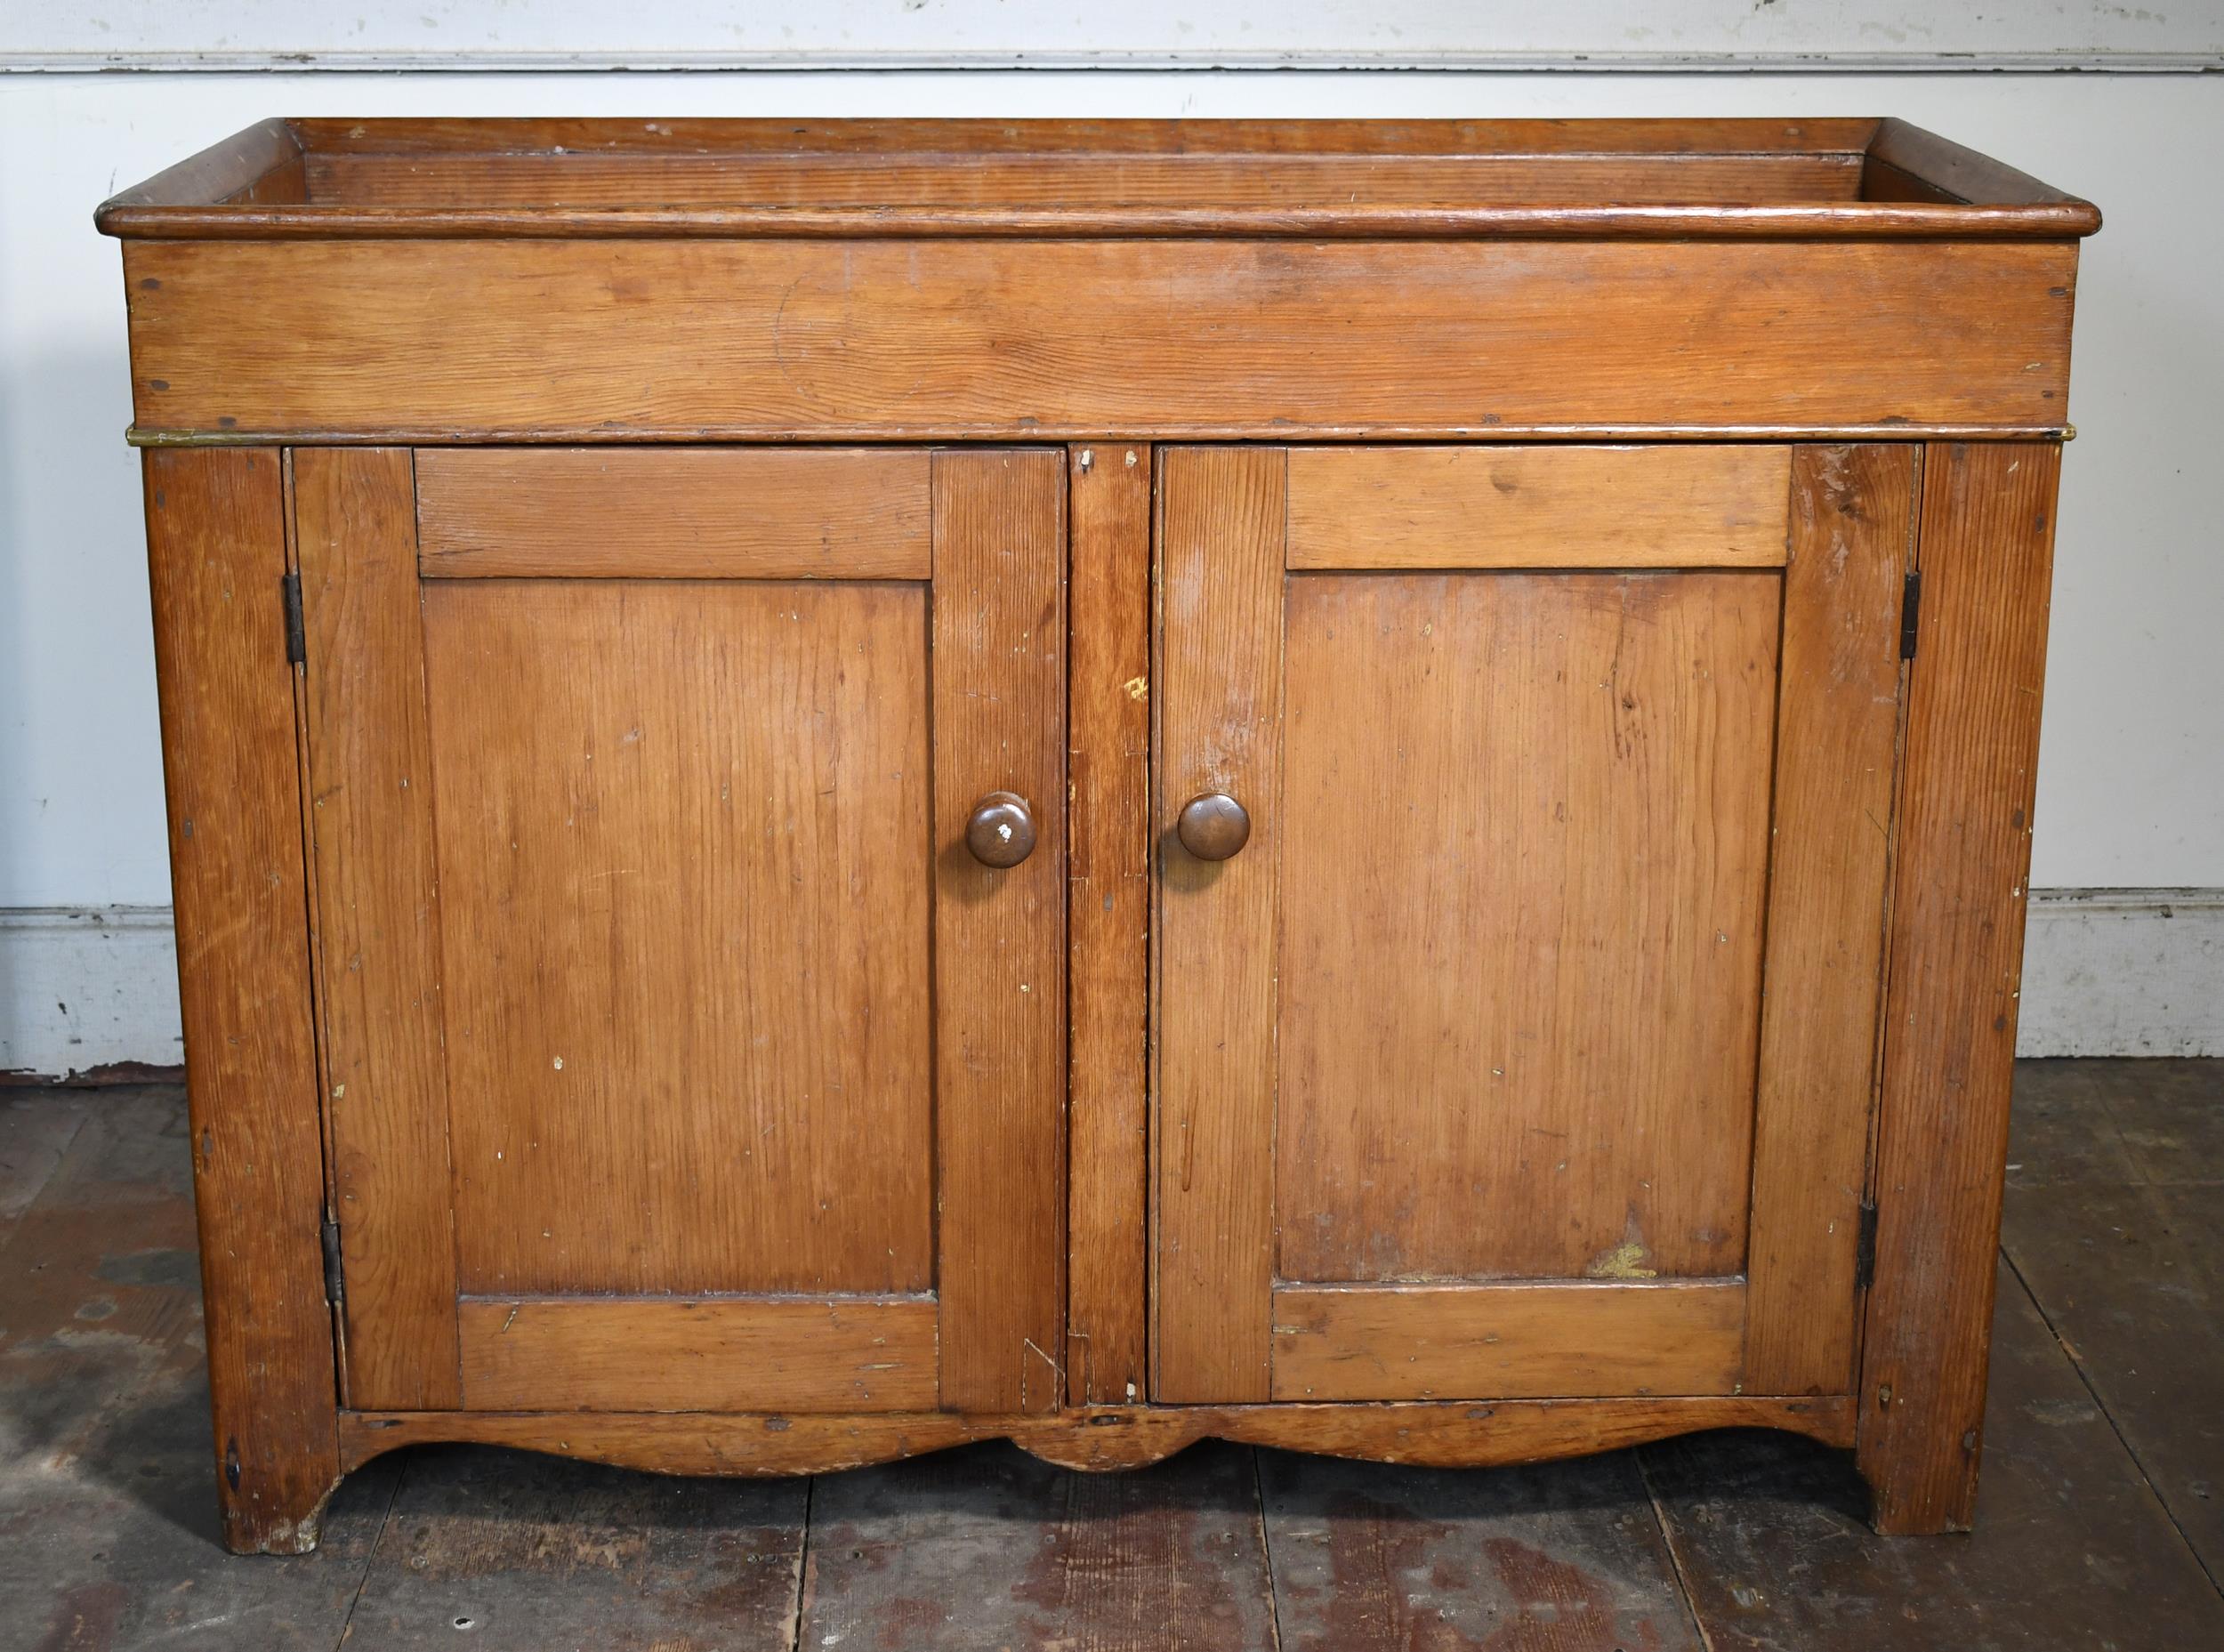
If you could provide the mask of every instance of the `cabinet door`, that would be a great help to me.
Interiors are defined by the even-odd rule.
[[[1899,693],[1899,625],[1917,463],[1909,446],[1184,449],[1164,454],[1159,523],[1157,1106],[1154,1137],[1156,1398],[1177,1403],[1849,1391]],[[1218,794],[1248,812],[1244,844],[1201,803],[1185,848],[1184,806]]]
[[[292,455],[331,1176],[342,1260],[345,1402],[357,1409],[1044,1410],[1058,1404],[1063,1189],[1063,455],[1053,451],[297,450]],[[1032,810],[1033,853],[1005,869],[985,866],[966,846],[978,799],[1011,792]]]

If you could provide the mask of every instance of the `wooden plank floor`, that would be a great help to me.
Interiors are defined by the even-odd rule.
[[[336,1496],[321,1551],[296,1559],[231,1559],[215,1548],[183,1108],[176,1089],[0,1092],[0,1648],[1180,1648],[1430,1652],[1634,1648],[2224,1648],[2224,1062],[2035,1062],[2019,1069],[1984,1491],[1973,1536],[1890,1541],[1871,1536],[1845,1456],[1791,1438],[1728,1432],[1535,1470],[1483,1472],[1400,1470],[1211,1444],[1133,1476],[1075,1476],[997,1445],[806,1482],[684,1481],[461,1447],[395,1454],[351,1479]]]

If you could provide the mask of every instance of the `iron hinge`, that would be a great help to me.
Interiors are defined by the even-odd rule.
[[[1873,1202],[1865,1200],[1859,1205],[1856,1257],[1856,1287],[1857,1292],[1866,1292],[1873,1282],[1876,1259],[1878,1217],[1877,1207]]]
[[[285,612],[286,659],[290,665],[303,665],[306,658],[305,631],[300,576],[298,573],[289,572],[282,576],[282,594]]]
[[[339,1309],[345,1300],[341,1245],[341,1231],[337,1221],[326,1216],[320,1224],[320,1235],[326,1300],[332,1308]]]
[[[1900,641],[1899,657],[1910,661],[1915,657],[1919,630],[1919,616],[1922,585],[1921,570],[1911,570],[1905,576],[1900,625]]]

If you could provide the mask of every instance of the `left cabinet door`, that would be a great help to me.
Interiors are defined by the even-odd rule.
[[[1064,455],[1053,450],[302,449],[290,457],[304,627],[304,725],[329,1172],[341,1244],[345,1404],[357,1410],[1031,1411],[1057,1406],[1063,1304]],[[967,846],[976,804],[999,791],[1022,799],[1035,848],[1015,866],[985,866]]]

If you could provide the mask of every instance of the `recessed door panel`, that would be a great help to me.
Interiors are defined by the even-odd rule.
[[[1473,573],[1293,575],[1285,599],[1282,875],[1277,1161],[1279,1278],[1304,1281],[1701,1277],[1736,1274],[1743,1266],[1774,720],[1778,581],[1768,573]]]
[[[459,1285],[465,1293],[912,1293],[933,1287],[926,589],[920,584],[468,580],[428,582],[423,613],[442,894],[446,1012],[452,1111]]]

